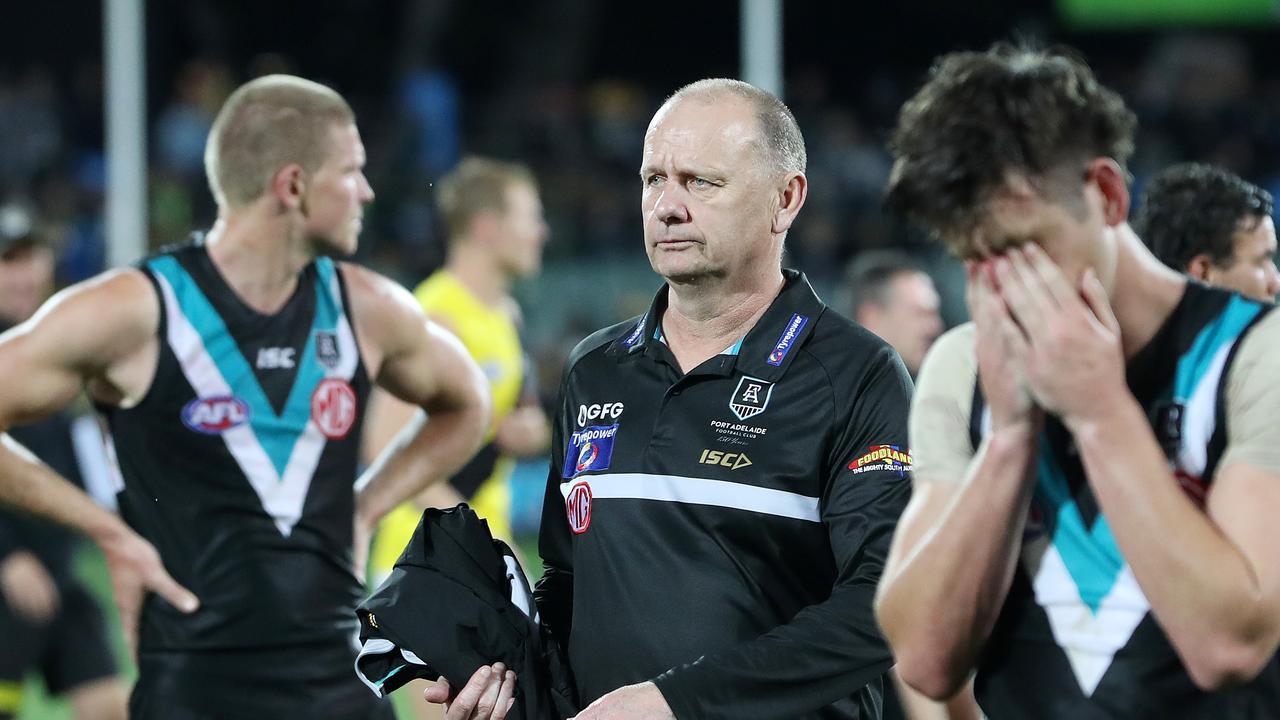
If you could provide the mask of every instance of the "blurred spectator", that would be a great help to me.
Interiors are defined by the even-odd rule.
[[[119,678],[101,610],[71,566],[79,538],[67,529],[27,516],[0,509],[0,639],[0,718],[11,718],[16,712],[26,672],[39,672],[49,693],[69,699],[78,720],[125,720],[127,692]],[[28,319],[53,290],[54,252],[42,239],[28,208],[12,203],[0,206],[0,332]],[[82,483],[82,473],[73,441],[70,417],[62,412],[39,422],[7,428],[12,437],[69,480]]]
[[[898,352],[911,375],[915,376],[928,349],[944,328],[940,312],[940,300],[932,281],[909,256],[895,251],[877,250],[861,254],[850,264],[846,276],[846,289],[850,296],[846,307],[851,317],[894,347]]]
[[[204,177],[204,154],[205,142],[215,115],[230,91],[230,73],[224,65],[198,59],[188,62],[180,71],[175,84],[175,95],[161,113],[154,126],[156,160],[159,167],[185,181],[193,180],[202,182]]]

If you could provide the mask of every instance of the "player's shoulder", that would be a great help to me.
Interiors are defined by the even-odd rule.
[[[976,334],[976,326],[971,322],[966,322],[948,330],[938,337],[930,347],[923,359],[916,378],[917,393],[940,386],[959,386],[970,392],[977,377]]]
[[[1246,329],[1242,342],[1246,345],[1254,344],[1268,352],[1276,350],[1276,344],[1280,344],[1280,310],[1270,303],[1260,302],[1259,316],[1250,328]]]
[[[69,286],[55,294],[42,309],[41,314],[57,310],[89,313],[96,316],[101,314],[104,307],[111,307],[111,312],[106,314],[107,318],[132,318],[141,316],[145,319],[155,316],[159,307],[155,286],[144,271],[137,267],[126,266],[109,270]]]
[[[357,334],[378,340],[388,338],[416,327],[421,328],[425,321],[425,315],[411,293],[398,282],[360,264],[348,261],[336,261],[335,265],[345,285],[350,304],[349,312],[356,327]]]
[[[1261,367],[1267,370],[1260,375],[1268,382],[1280,379],[1280,310],[1267,303],[1262,303],[1261,314],[1243,333],[1232,366],[1232,374],[1238,374],[1237,370],[1243,368]],[[1250,373],[1256,377],[1260,373]]]
[[[146,274],[137,268],[128,267],[110,270],[61,290],[43,304],[34,316],[5,334],[4,339],[9,342],[27,342],[44,361],[53,363],[55,358],[71,359],[78,368],[99,368],[144,348],[156,336],[161,314],[157,290]]]
[[[579,342],[570,353],[566,366],[566,372],[570,372],[585,361],[605,353],[618,342],[630,339],[633,335],[638,338],[644,327],[645,321],[645,315],[640,315],[595,331]]]
[[[334,265],[340,274],[354,303],[367,304],[389,310],[398,309],[419,309],[411,293],[398,282],[372,269],[355,262],[347,261],[335,261]]]
[[[919,373],[919,384],[938,377],[955,378],[963,376],[974,377],[977,371],[976,350],[976,326],[971,322],[966,322],[951,329],[939,336],[926,354]]]

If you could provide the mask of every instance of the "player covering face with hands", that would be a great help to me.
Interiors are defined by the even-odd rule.
[[[913,499],[899,526],[878,594],[877,612],[906,682],[937,700],[950,696],[976,671],[976,697],[988,716],[1273,717],[1279,683],[1269,662],[1280,639],[1280,552],[1269,520],[1280,510],[1280,391],[1280,318],[1267,305],[1190,282],[1155,258],[1128,225],[1129,197],[1124,163],[1133,149],[1134,117],[1116,94],[1099,84],[1085,64],[1069,54],[1000,46],[984,53],[957,53],[940,58],[925,85],[903,108],[892,141],[895,163],[888,190],[889,203],[926,226],[968,262],[971,322],[940,337],[921,368],[911,414],[911,441],[916,463]]]

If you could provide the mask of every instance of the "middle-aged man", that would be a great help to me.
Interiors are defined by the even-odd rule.
[[[891,347],[823,305],[801,273],[781,268],[782,245],[806,198],[805,149],[793,116],[778,99],[743,82],[717,79],[686,85],[657,110],[645,137],[640,173],[645,246],[651,265],[666,281],[646,314],[595,333],[577,346],[567,365],[555,428],[540,547],[547,570],[536,591],[540,615],[567,652],[584,705],[580,720],[668,718],[878,718],[881,678],[892,662],[872,612],[872,598],[893,529],[910,493],[905,417],[912,385]],[[451,717],[471,717],[455,702]]]
[[[892,250],[872,250],[860,254],[849,264],[845,277],[845,286],[849,296],[848,309],[853,319],[894,347],[913,377],[917,374],[925,354],[944,328],[940,312],[940,298],[930,277],[905,253]]]
[[[1280,642],[1280,547],[1273,528],[1280,509],[1280,316],[1267,305],[1191,282],[1153,257],[1129,226],[1125,163],[1133,148],[1134,117],[1117,94],[1100,85],[1086,65],[1072,56],[1000,45],[987,52],[954,53],[940,58],[926,84],[902,109],[893,138],[889,199],[970,261],[969,302],[974,321],[942,336],[924,362],[911,414],[915,492],[898,531],[880,590],[878,614],[905,681],[936,699],[950,695],[977,669],[976,697],[990,717],[1277,718],[1274,678],[1224,692],[1257,676]]]
[[[363,174],[365,152],[349,105],[332,89],[303,79],[276,75],[248,82],[229,97],[214,122],[205,160],[219,218],[204,240],[165,251],[136,267],[115,270],[59,293],[30,320],[0,335],[0,428],[49,414],[86,387],[110,423],[119,469],[121,522],[6,436],[0,449],[0,500],[79,529],[98,542],[107,558],[126,631],[137,650],[139,679],[129,704],[132,719],[201,720],[216,718],[380,718],[390,716],[390,705],[375,701],[351,671],[363,541],[381,516],[434,480],[449,476],[478,447],[488,420],[485,379],[458,342],[425,319],[411,296],[392,281],[357,266],[328,258],[355,252],[363,208],[374,196]],[[356,449],[368,391],[374,383],[431,413],[431,422],[411,428],[355,485]]]
[[[1206,283],[1230,289],[1254,299],[1272,301],[1280,290],[1280,273],[1276,266],[1277,237],[1272,215],[1274,204],[1269,192],[1222,168],[1202,163],[1186,163],[1169,167],[1155,176],[1146,190],[1133,227],[1155,256],[1167,265]]]

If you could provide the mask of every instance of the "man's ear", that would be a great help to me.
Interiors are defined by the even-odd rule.
[[[1200,253],[1190,259],[1187,264],[1185,271],[1188,275],[1202,281],[1208,282],[1209,278],[1209,274],[1213,266],[1212,259],[1208,253]]]
[[[1113,227],[1127,221],[1130,205],[1130,196],[1127,184],[1127,176],[1123,169],[1111,158],[1099,157],[1090,162],[1086,171],[1086,180],[1095,183],[1102,195],[1104,220],[1108,226]]]
[[[505,240],[502,236],[502,218],[497,212],[490,210],[484,210],[475,214],[470,221],[468,235],[482,247],[493,250]]]
[[[295,163],[283,167],[272,176],[271,189],[272,194],[279,204],[288,209],[299,209],[304,206],[307,187],[307,175],[304,169]]]
[[[807,197],[807,178],[802,172],[792,172],[787,174],[778,196],[779,203],[772,220],[771,229],[774,234],[781,234],[787,232],[797,216]]]

